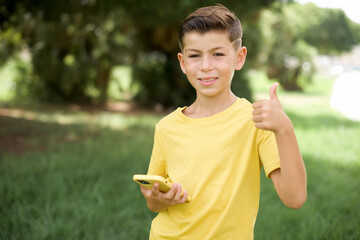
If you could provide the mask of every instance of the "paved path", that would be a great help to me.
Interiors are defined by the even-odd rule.
[[[343,114],[343,115],[352,120],[360,121],[360,71],[351,71],[342,73],[334,82],[333,91],[331,96],[330,103],[331,107],[337,110]]]

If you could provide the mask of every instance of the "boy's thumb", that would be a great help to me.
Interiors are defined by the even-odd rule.
[[[270,99],[273,100],[277,100],[278,102],[278,97],[276,92],[277,88],[279,85],[279,83],[275,83],[271,86],[270,91]]]

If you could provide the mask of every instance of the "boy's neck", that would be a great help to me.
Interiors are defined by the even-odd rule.
[[[199,118],[208,117],[223,111],[229,107],[236,101],[237,97],[231,91],[231,94],[229,94],[222,96],[211,97],[201,96],[202,97],[198,96],[197,97],[194,103],[187,108],[185,108],[183,112],[186,116],[195,118]]]

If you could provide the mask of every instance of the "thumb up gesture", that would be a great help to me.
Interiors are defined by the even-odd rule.
[[[284,129],[290,126],[292,127],[291,121],[283,110],[279,99],[277,95],[276,90],[279,85],[278,83],[274,83],[270,89],[270,100],[263,100],[253,103],[253,116],[252,120],[255,122],[255,126],[260,129],[269,130],[275,132],[273,133],[278,133]]]

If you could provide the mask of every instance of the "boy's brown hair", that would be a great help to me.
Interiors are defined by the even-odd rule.
[[[215,5],[217,6],[210,6],[201,8],[190,14],[183,22],[179,30],[178,40],[180,48],[182,52],[184,46],[183,42],[185,34],[193,31],[201,33],[205,33],[211,31],[223,31],[228,33],[230,42],[234,42],[234,48],[237,49],[241,46],[242,28],[240,20],[236,17],[234,13],[227,8],[220,4]]]

